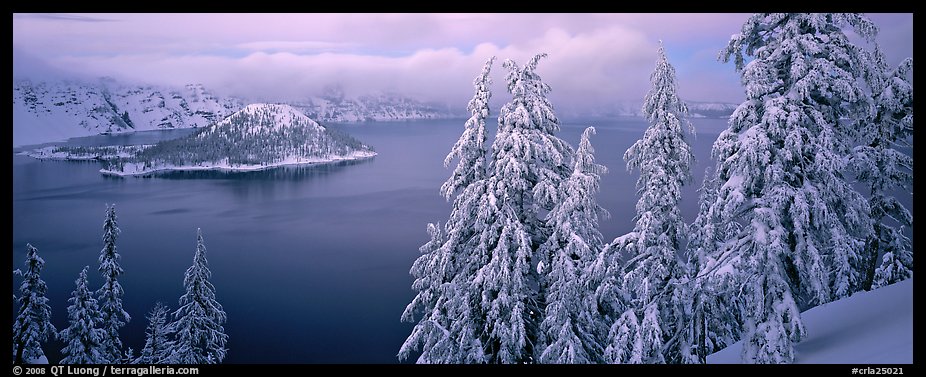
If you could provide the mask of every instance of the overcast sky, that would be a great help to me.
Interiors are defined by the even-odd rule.
[[[110,76],[126,81],[176,85],[199,82],[220,93],[273,100],[316,94],[325,86],[339,82],[348,94],[359,94],[373,90],[392,90],[428,99],[464,104],[472,94],[472,80],[485,60],[492,55],[522,63],[538,52],[549,52],[549,58],[541,62],[537,71],[552,88],[554,104],[565,106],[641,99],[647,89],[649,76],[653,68],[658,40],[663,39],[670,61],[677,69],[681,95],[687,100],[739,102],[744,95],[732,64],[719,64],[716,55],[747,18],[747,14],[13,14],[13,46],[14,78],[25,77]],[[881,29],[878,40],[892,64],[913,55],[913,14],[868,14]],[[493,76],[496,82],[503,81],[503,69],[496,63]]]

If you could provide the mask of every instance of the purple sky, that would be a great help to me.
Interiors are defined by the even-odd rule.
[[[681,94],[687,100],[739,102],[744,96],[732,64],[719,64],[716,55],[747,18],[747,14],[13,14],[14,77],[111,76],[121,80],[159,84],[201,83],[221,93],[272,100],[317,94],[323,86],[340,83],[350,95],[376,90],[393,90],[421,97],[464,105],[472,91],[471,81],[489,56],[496,55],[501,60],[511,58],[522,64],[536,52],[549,52],[549,58],[539,64],[538,72],[553,89],[553,103],[563,106],[609,103],[619,100],[640,100],[645,93],[655,59],[657,41],[663,39],[671,62],[677,69]],[[913,55],[913,14],[868,14],[881,29],[878,40],[892,64]],[[493,77],[497,83],[503,79],[502,67],[497,63]]]

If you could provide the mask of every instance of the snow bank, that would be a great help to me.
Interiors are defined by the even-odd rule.
[[[894,364],[913,362],[913,278],[869,292],[859,292],[847,298],[816,307],[801,314],[809,336],[795,346],[795,363],[810,364]],[[740,363],[742,346],[740,342],[707,357],[707,362],[718,364]]]

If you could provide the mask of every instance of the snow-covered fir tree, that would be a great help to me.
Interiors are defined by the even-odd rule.
[[[858,119],[861,130],[861,145],[854,147],[853,164],[860,180],[865,183],[870,192],[869,203],[874,230],[868,238],[862,273],[862,289],[876,288],[911,277],[913,259],[910,242],[901,229],[912,226],[912,213],[890,193],[897,189],[912,190],[912,174],[913,162],[912,155],[904,153],[900,149],[912,149],[913,115],[912,59],[906,59],[893,69],[886,64],[883,53],[876,47],[872,54],[873,66],[868,82],[874,97],[875,107],[871,118]],[[896,227],[892,223],[901,225]]]
[[[100,311],[96,300],[88,289],[87,266],[81,272],[75,282],[76,286],[69,301],[68,314],[70,326],[59,333],[59,339],[65,343],[65,347],[61,351],[64,356],[61,360],[60,364],[93,364],[110,363],[112,359],[105,354],[106,350],[104,343],[106,334],[105,330],[99,327],[102,321]],[[122,362],[119,358],[116,362]]]
[[[477,272],[473,285],[480,299],[481,309],[485,316],[485,327],[482,331],[489,336],[483,342],[490,363],[514,363],[533,362],[544,297],[539,275],[534,267],[542,258],[536,254],[550,233],[543,221],[542,211],[550,211],[558,201],[558,188],[569,175],[571,169],[572,147],[553,134],[559,130],[559,121],[547,96],[550,90],[535,71],[538,63],[547,54],[538,54],[522,67],[507,59],[503,66],[509,70],[506,78],[507,88],[513,99],[502,107],[499,117],[499,128],[492,146],[492,156],[486,192],[480,202],[489,204],[478,209],[477,217],[487,220],[487,226],[477,229],[479,260],[484,262]]]
[[[678,334],[685,324],[687,294],[683,290],[687,287],[685,267],[678,256],[685,238],[686,226],[678,208],[682,186],[690,180],[690,168],[694,158],[684,134],[695,132],[687,119],[687,106],[678,98],[675,71],[666,58],[664,48],[660,43],[655,69],[651,77],[652,86],[644,99],[643,112],[650,125],[644,132],[644,136],[629,148],[624,155],[629,170],[639,170],[636,224],[633,231],[616,239],[610,247],[626,251],[629,258],[619,271],[631,297],[630,310],[634,310],[639,321],[636,327],[637,335],[609,339],[609,346],[615,349],[632,349],[632,351],[613,351],[612,355],[632,355],[629,359],[606,360],[610,362],[678,363],[682,361]],[[635,345],[641,345],[644,349],[636,349]],[[611,331],[622,336],[620,331]],[[635,326],[628,324],[629,329]]]
[[[203,240],[201,230],[197,228],[197,246],[192,265],[186,272],[184,278],[185,293],[179,299],[179,307],[173,314],[175,321],[171,325],[176,334],[172,352],[174,358],[173,362],[184,364],[212,364],[221,363],[226,354],[225,345],[228,337],[225,333],[223,325],[227,318],[222,305],[216,301],[215,288],[209,280],[211,276],[206,257],[206,250]]]
[[[559,202],[547,215],[546,221],[552,233],[541,247],[540,252],[543,258],[538,266],[545,291],[544,316],[541,323],[541,332],[538,338],[537,360],[542,363],[598,363],[601,354],[597,323],[598,319],[597,304],[590,290],[585,270],[596,258],[602,247],[602,238],[598,228],[598,217],[608,215],[607,211],[598,205],[595,196],[599,189],[600,176],[608,170],[602,165],[595,163],[594,150],[588,138],[596,132],[593,127],[588,127],[583,133],[575,156],[573,173],[560,187]]]
[[[173,342],[169,339],[173,332],[170,325],[167,321],[168,309],[164,304],[158,302],[147,316],[149,323],[146,330],[146,337],[145,344],[138,358],[133,361],[137,364],[163,364],[172,362],[171,353],[173,346]]]
[[[707,356],[732,344],[738,340],[742,326],[741,313],[742,306],[737,293],[739,276],[732,267],[726,255],[719,254],[721,244],[727,239],[734,237],[739,231],[739,224],[732,222],[725,223],[726,228],[720,228],[720,216],[712,211],[712,204],[716,201],[718,184],[709,167],[705,172],[699,199],[699,212],[688,233],[688,249],[687,278],[690,310],[689,319],[679,334],[681,344],[687,346],[680,349],[684,363],[705,363]]]
[[[550,89],[535,72],[537,62],[546,55],[540,53],[522,68],[509,59],[503,66],[509,70],[506,80],[508,90],[514,98],[502,108],[499,117],[499,127],[484,178],[465,185],[449,184],[462,189],[454,200],[453,210],[445,225],[444,242],[438,253],[428,252],[429,265],[441,266],[444,277],[428,278],[431,282],[444,281],[434,307],[440,312],[421,307],[432,317],[422,319],[418,324],[429,323],[430,329],[419,328],[428,332],[439,331],[445,334],[427,335],[423,332],[413,333],[400,352],[400,357],[406,357],[414,346],[442,336],[448,337],[452,342],[433,343],[446,347],[435,352],[425,351],[418,362],[468,362],[511,363],[532,362],[544,301],[539,276],[534,267],[539,260],[538,249],[550,233],[540,214],[552,209],[558,199],[558,186],[570,175],[572,148],[553,134],[559,129],[559,122],[546,95]],[[471,154],[474,169],[479,169],[483,162]],[[416,298],[417,302],[428,303],[425,299]]]
[[[487,137],[485,121],[490,114],[489,103],[491,92],[490,87],[492,82],[490,74],[495,58],[494,56],[486,61],[480,74],[473,81],[475,92],[467,107],[471,115],[464,125],[464,131],[444,160],[444,166],[447,167],[454,160],[458,161],[457,165],[450,177],[441,185],[441,194],[449,200],[454,194],[464,189],[472,183],[485,178],[486,156],[487,152],[485,144]]]
[[[734,61],[746,90],[746,99],[731,116],[728,129],[720,134],[713,147],[720,187],[712,212],[720,214],[723,222],[738,222],[743,230],[725,243],[721,252],[731,254],[743,279],[742,297],[744,305],[743,361],[749,363],[790,363],[794,358],[793,343],[804,337],[805,331],[800,314],[801,308],[850,294],[858,284],[858,254],[871,229],[868,203],[843,176],[855,133],[851,121],[870,109],[871,97],[861,85],[866,63],[862,49],[852,44],[843,30],[850,28],[860,37],[871,40],[877,29],[866,17],[857,14],[756,14],[749,18],[720,54],[722,62]]]
[[[40,345],[47,340],[49,335],[55,336],[56,330],[50,319],[51,315],[51,309],[48,303],[46,283],[41,278],[41,271],[46,263],[37,253],[37,249],[28,243],[25,264],[25,270],[22,274],[23,280],[19,288],[20,294],[18,298],[19,307],[12,327],[12,336],[14,364],[22,364],[40,360],[46,357]]]
[[[99,271],[102,275],[104,280],[102,287],[97,291],[102,318],[101,327],[106,333],[103,340],[103,357],[110,362],[119,363],[123,358],[122,344],[118,331],[122,327],[130,320],[129,314],[123,309],[122,300],[124,292],[118,278],[123,274],[123,270],[119,263],[120,256],[117,250],[116,241],[120,231],[118,227],[114,204],[107,207],[103,230],[103,241],[104,245],[99,257]]]
[[[440,225],[428,224],[429,241],[419,249],[423,253],[414,263],[410,272],[415,278],[412,288],[419,292],[402,314],[402,321],[413,322],[416,312],[420,312],[422,316],[402,346],[398,355],[400,359],[405,359],[416,349],[422,350],[417,363],[480,363],[486,361],[478,331],[482,328],[477,299],[470,287],[480,263],[476,253],[474,234],[478,223],[485,220],[473,216],[478,206],[486,205],[477,201],[486,190],[485,174],[486,170],[486,139],[485,120],[489,114],[488,101],[491,96],[490,88],[491,82],[490,74],[495,56],[486,61],[481,72],[473,81],[475,93],[468,105],[471,116],[466,122],[464,131],[445,160],[445,165],[457,158],[458,163],[452,174],[441,187],[441,194],[448,199],[456,193],[451,214],[442,231]]]

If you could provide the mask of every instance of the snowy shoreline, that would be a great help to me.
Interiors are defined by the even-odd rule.
[[[72,161],[101,161],[112,160],[131,157],[132,155],[153,146],[149,144],[141,145],[111,146],[89,147],[84,147],[50,146],[17,152],[16,154],[22,155],[41,160]]]
[[[308,159],[302,158],[287,158],[282,161],[265,165],[238,165],[234,166],[228,165],[226,159],[219,164],[204,166],[162,166],[151,169],[138,168],[139,163],[129,163],[125,164],[125,168],[132,167],[132,171],[116,171],[105,169],[100,169],[100,173],[104,175],[123,177],[132,176],[148,176],[160,173],[175,171],[214,171],[237,172],[249,172],[266,170],[285,166],[316,165],[326,164],[347,161],[362,160],[375,157],[378,153],[371,151],[357,151],[347,155],[338,155],[325,158]]]

